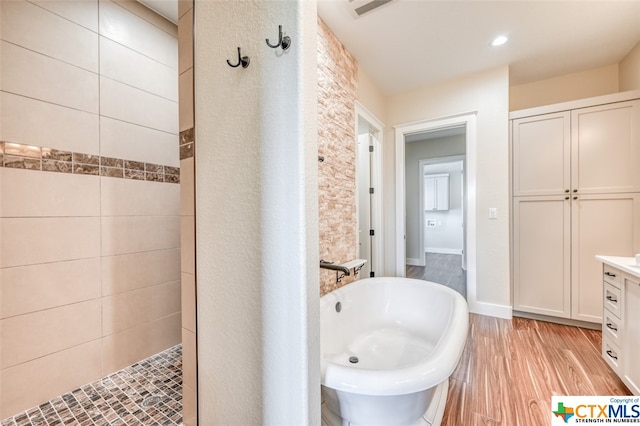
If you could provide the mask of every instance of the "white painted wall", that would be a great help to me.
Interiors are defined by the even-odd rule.
[[[315,1],[245,2],[228,0],[195,2],[196,223],[197,237],[198,347],[198,377],[199,425],[320,425],[319,306],[317,179],[317,20]],[[264,39],[276,37],[279,24],[292,39],[292,46],[287,53],[269,48]],[[237,46],[252,59],[248,69],[228,67],[226,60],[237,61]]]
[[[387,122],[391,127],[386,131],[384,157],[385,241],[396,241],[395,229],[396,219],[395,205],[396,201],[394,132],[391,126],[395,125],[477,111],[476,204],[477,299],[480,311],[501,315],[510,314],[511,300],[510,292],[509,215],[509,150],[508,121],[509,83],[508,68],[503,67],[402,94],[390,96],[387,105]],[[386,244],[386,272],[396,271],[395,244]],[[489,220],[487,213],[490,206],[498,209],[498,219]]]

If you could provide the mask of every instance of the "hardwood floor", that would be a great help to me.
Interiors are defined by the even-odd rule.
[[[465,349],[459,364],[450,379],[450,386],[442,426],[474,426],[479,425],[524,426],[548,426],[551,421],[551,395],[632,395],[600,356],[601,332],[592,330],[515,317],[511,320],[507,320],[471,314],[469,332]]]
[[[466,271],[462,269],[461,265],[462,259],[462,255],[448,254],[426,253],[425,266],[406,265],[406,277],[424,280],[442,284],[459,292],[466,298]]]

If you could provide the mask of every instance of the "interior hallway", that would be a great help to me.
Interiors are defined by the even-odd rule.
[[[426,257],[425,266],[406,265],[406,277],[430,281],[444,285],[460,293],[466,300],[466,271],[461,268],[462,263],[461,255],[449,254],[426,253]]]

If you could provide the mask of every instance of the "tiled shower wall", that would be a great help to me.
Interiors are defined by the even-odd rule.
[[[318,121],[318,135],[319,155],[325,159],[318,164],[319,194],[319,221],[320,259],[337,263],[344,263],[357,258],[355,171],[356,160],[355,147],[355,107],[357,84],[357,62],[330,30],[323,21],[319,19],[318,58]],[[353,277],[344,277],[340,283],[336,283],[336,272],[321,269],[320,282],[321,296],[352,281]]]
[[[3,150],[0,171],[0,326],[2,330],[0,356],[0,418],[4,418],[119,369],[180,342],[181,317],[180,294],[180,249],[177,75],[177,28],[137,3],[102,0],[62,1],[1,1],[0,139]]]
[[[194,37],[193,30],[194,4],[193,0],[180,0],[178,4],[179,19],[178,26],[179,52],[179,102],[180,106],[179,117],[180,143],[180,208],[182,257],[181,262],[182,312],[183,378],[183,421],[185,426],[195,426],[197,422],[197,378],[196,339],[196,286],[195,263],[195,206],[194,199],[195,189],[194,170],[195,139],[194,128],[193,45]]]

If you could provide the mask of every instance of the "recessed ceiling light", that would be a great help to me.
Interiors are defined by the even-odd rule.
[[[502,35],[495,37],[494,39],[491,44],[491,45],[495,47],[498,46],[505,44],[508,40],[508,39],[506,36]]]

